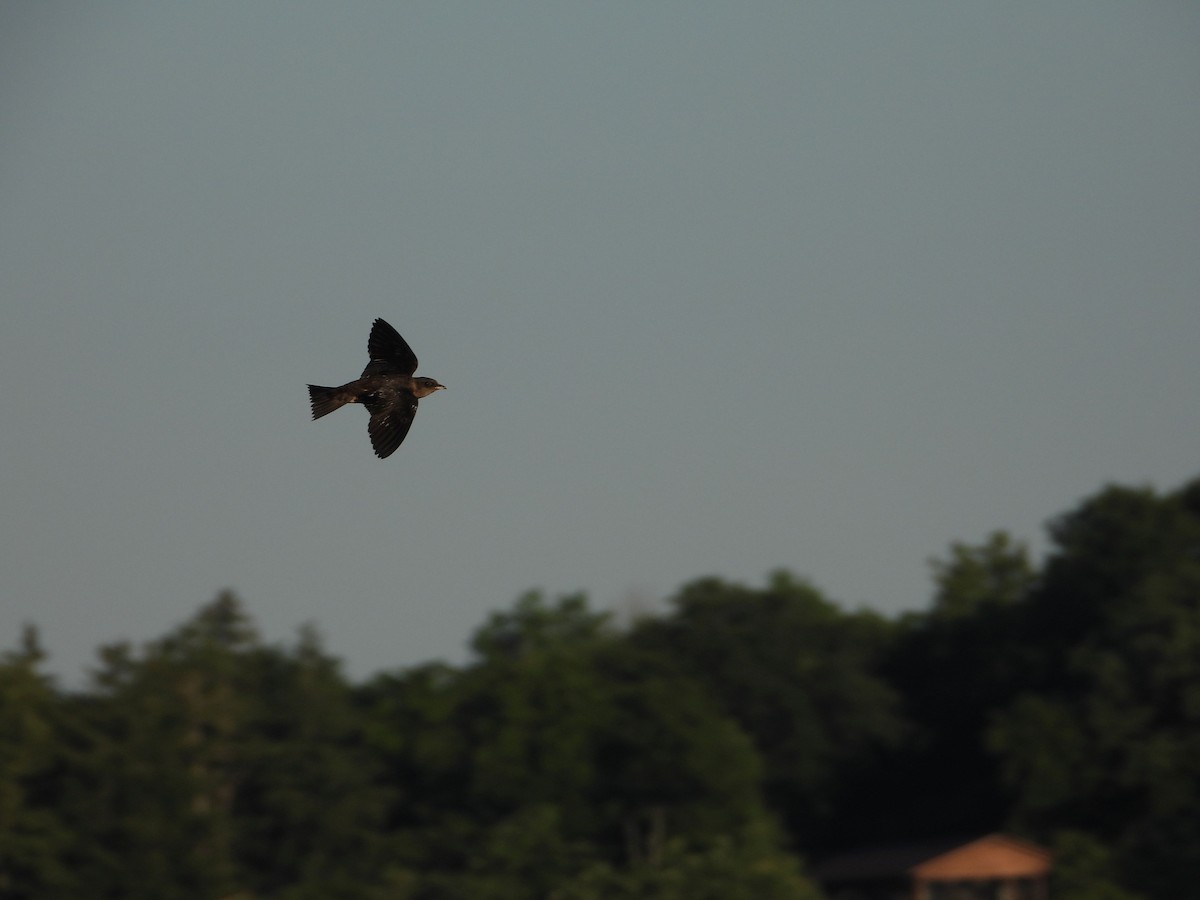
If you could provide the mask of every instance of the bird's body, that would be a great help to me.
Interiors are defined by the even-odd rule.
[[[444,388],[435,379],[414,376],[418,359],[399,333],[383,319],[375,319],[368,343],[370,360],[359,379],[338,387],[308,386],[314,421],[348,403],[362,403],[370,412],[369,433],[374,451],[379,458],[386,458],[397,449],[406,436],[416,412],[418,400]]]

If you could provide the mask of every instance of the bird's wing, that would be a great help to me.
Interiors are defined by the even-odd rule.
[[[408,392],[402,391],[385,400],[375,395],[369,395],[362,401],[370,413],[368,429],[370,438],[375,453],[380,459],[389,457],[402,443],[410,428],[418,406],[417,400]]]
[[[379,318],[373,324],[368,343],[369,356],[371,361],[364,370],[363,375],[394,373],[412,376],[418,365],[417,358],[407,343],[397,331],[383,319]]]

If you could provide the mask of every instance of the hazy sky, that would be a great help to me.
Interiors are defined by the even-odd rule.
[[[656,600],[707,574],[758,585],[777,566],[807,577],[839,603],[893,613],[929,602],[928,558],[1002,527],[1042,548],[1043,523],[1111,481],[1172,489],[1200,473],[1200,5],[1188,2],[846,3],[511,3],[121,2],[5,3],[0,19],[0,635],[12,649],[23,621],[39,624],[53,670],[76,683],[102,642],[157,638],[231,586],[272,641],[290,641],[301,623],[315,622],[354,677],[439,657],[460,661],[469,632],[527,588],[585,592],[602,608]],[[408,441],[386,462],[372,456],[361,408],[310,422],[305,383],[334,384],[358,376],[375,316],[395,324],[445,390],[423,402]]]

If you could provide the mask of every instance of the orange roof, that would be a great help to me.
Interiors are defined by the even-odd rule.
[[[999,834],[990,834],[979,838],[892,845],[844,854],[833,858],[815,868],[815,875],[820,881],[835,882],[907,877],[917,880],[961,880],[1034,877],[1044,875],[1049,871],[1051,855],[1048,850],[1021,839]]]

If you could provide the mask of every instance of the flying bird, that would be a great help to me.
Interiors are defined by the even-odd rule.
[[[418,364],[417,358],[403,337],[381,317],[374,321],[368,343],[370,361],[359,379],[338,387],[308,385],[314,421],[349,403],[362,403],[370,414],[368,431],[375,454],[381,459],[389,456],[400,446],[411,426],[420,399],[446,387],[430,377],[413,377]]]

